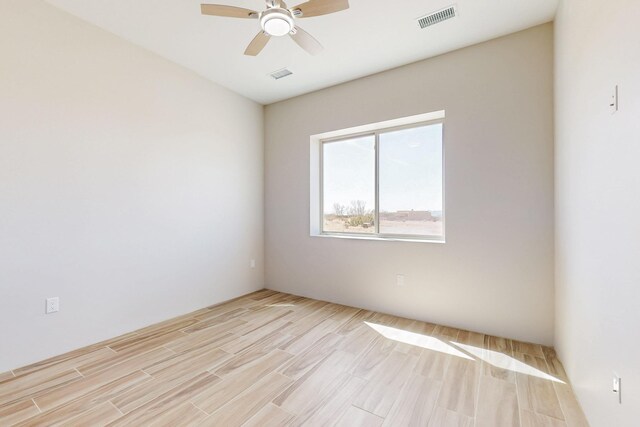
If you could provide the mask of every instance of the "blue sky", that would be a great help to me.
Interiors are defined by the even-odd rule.
[[[426,126],[380,134],[380,211],[419,210],[442,211],[442,124]],[[334,202],[349,206],[352,200],[365,200],[368,209],[373,209],[375,198],[375,140],[373,136],[367,136],[324,144],[323,162],[324,168],[324,213],[333,213]]]

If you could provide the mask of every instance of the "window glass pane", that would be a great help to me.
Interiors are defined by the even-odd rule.
[[[323,143],[323,232],[371,233],[375,233],[374,219],[375,199],[375,136],[367,136],[327,143]]]
[[[443,236],[442,139],[442,123],[383,133],[379,137],[379,172],[380,234],[435,236]]]

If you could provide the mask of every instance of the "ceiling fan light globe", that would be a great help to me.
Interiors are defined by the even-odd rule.
[[[289,14],[274,10],[272,11],[268,11],[264,13],[260,20],[262,28],[266,33],[272,36],[283,36],[291,32],[294,27],[293,18]]]

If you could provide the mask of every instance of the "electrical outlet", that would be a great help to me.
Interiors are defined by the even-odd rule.
[[[50,298],[46,298],[46,314],[49,314],[54,313],[59,311],[59,297],[54,297]]]
[[[256,267],[256,263],[255,259],[251,259],[250,262],[250,268],[252,268],[252,269]]]
[[[405,286],[405,276],[402,274],[398,274],[396,277],[396,286],[401,287]]]
[[[614,374],[613,379],[613,389],[612,391],[617,394],[618,400],[618,401],[621,405],[621,378]]]

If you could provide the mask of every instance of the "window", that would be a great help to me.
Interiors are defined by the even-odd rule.
[[[384,238],[391,238],[444,241],[443,152],[443,120],[432,120],[403,126],[385,127],[367,132],[344,134],[336,137],[319,139],[319,143],[320,235]]]

